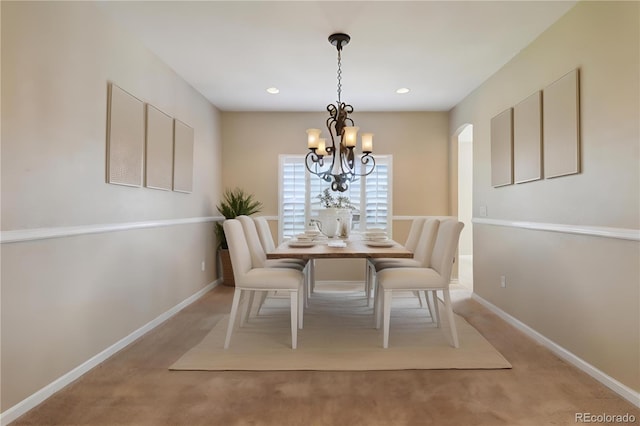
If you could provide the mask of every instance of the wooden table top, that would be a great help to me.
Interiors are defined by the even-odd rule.
[[[329,247],[326,241],[317,243],[311,247],[290,247],[286,241],[278,246],[274,251],[267,253],[267,259],[273,259],[293,258],[304,259],[320,259],[343,258],[412,258],[414,253],[404,248],[401,244],[394,242],[393,247],[374,247],[367,245],[365,241],[357,237],[352,237],[345,241],[346,247],[342,248],[334,247]]]

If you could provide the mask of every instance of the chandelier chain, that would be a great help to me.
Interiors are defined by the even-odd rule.
[[[338,104],[342,103],[341,102],[342,83],[341,82],[342,78],[341,61],[341,52],[342,51],[338,50],[338,59],[337,64],[338,62],[337,77],[337,86]]]

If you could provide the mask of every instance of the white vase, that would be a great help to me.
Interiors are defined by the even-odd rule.
[[[338,237],[343,238],[348,238],[350,234],[352,219],[352,213],[351,209],[337,208],[326,208],[319,211],[319,215],[320,229],[323,234],[330,238]]]

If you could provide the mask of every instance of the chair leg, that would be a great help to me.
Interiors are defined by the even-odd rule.
[[[449,289],[445,288],[443,291],[444,300],[444,304],[447,311],[447,315],[450,325],[450,329],[452,337],[453,346],[456,348],[459,348],[459,344],[456,325],[455,324],[455,320],[450,297]]]
[[[225,337],[224,349],[228,349],[234,324],[236,318],[242,290],[236,287],[234,294],[231,311],[228,324],[226,338]]]
[[[423,301],[421,295],[419,291],[413,291],[414,295],[418,298],[420,306],[420,308],[423,308]]]
[[[243,327],[246,322],[248,322],[252,307],[254,299],[255,291],[251,290],[247,290],[249,291],[249,299],[243,307],[243,314],[241,318],[241,321],[240,326]]]
[[[426,291],[423,291],[429,316],[431,318],[432,322],[435,322],[435,317],[434,319],[432,308],[428,290],[424,290]]]
[[[373,279],[374,295],[374,317],[376,329],[380,329],[382,320],[382,298],[379,293],[379,286],[375,275]]]
[[[261,309],[268,295],[268,291],[262,291],[261,293],[260,291],[260,296],[258,308],[256,312],[256,316],[259,315]]]
[[[299,291],[291,291],[290,294],[291,328],[292,349],[297,349],[297,341],[298,319],[298,303]]]
[[[305,289],[306,285],[303,281],[303,284],[299,290],[298,293],[298,327],[299,329],[303,329],[303,324],[305,304]]]
[[[315,291],[315,260],[313,259],[309,259],[310,275],[310,290],[311,288],[310,294],[313,294]]]
[[[437,290],[434,290],[430,293],[432,293],[432,297],[433,301],[436,320],[436,326],[440,328],[440,320],[439,303],[437,295]]]
[[[368,259],[367,261],[366,259],[365,268],[365,283],[364,288],[365,292],[365,296],[367,300],[367,307],[369,307],[371,303],[371,266]]]
[[[390,316],[392,296],[392,290],[384,290],[383,308],[384,312],[383,331],[383,347],[388,348],[389,335],[390,321]]]
[[[305,308],[308,308],[309,298],[311,287],[311,278],[312,280],[311,274],[310,261],[309,261],[306,266],[304,272],[304,282],[303,286],[304,302]]]

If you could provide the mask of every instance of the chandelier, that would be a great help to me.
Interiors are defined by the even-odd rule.
[[[307,129],[309,151],[305,158],[305,164],[308,171],[327,182],[331,182],[331,191],[345,192],[348,188],[349,183],[369,174],[375,169],[375,159],[372,155],[373,133],[362,133],[362,154],[359,159],[360,164],[357,168],[355,149],[359,127],[354,126],[354,122],[349,116],[353,111],[353,107],[341,101],[342,84],[341,55],[342,48],[350,42],[350,36],[342,33],[337,33],[329,36],[328,41],[337,48],[337,104],[328,104],[326,108],[329,114],[326,124],[331,140],[330,146],[326,140],[320,137],[321,129]],[[325,162],[325,157],[330,157],[330,162]]]

